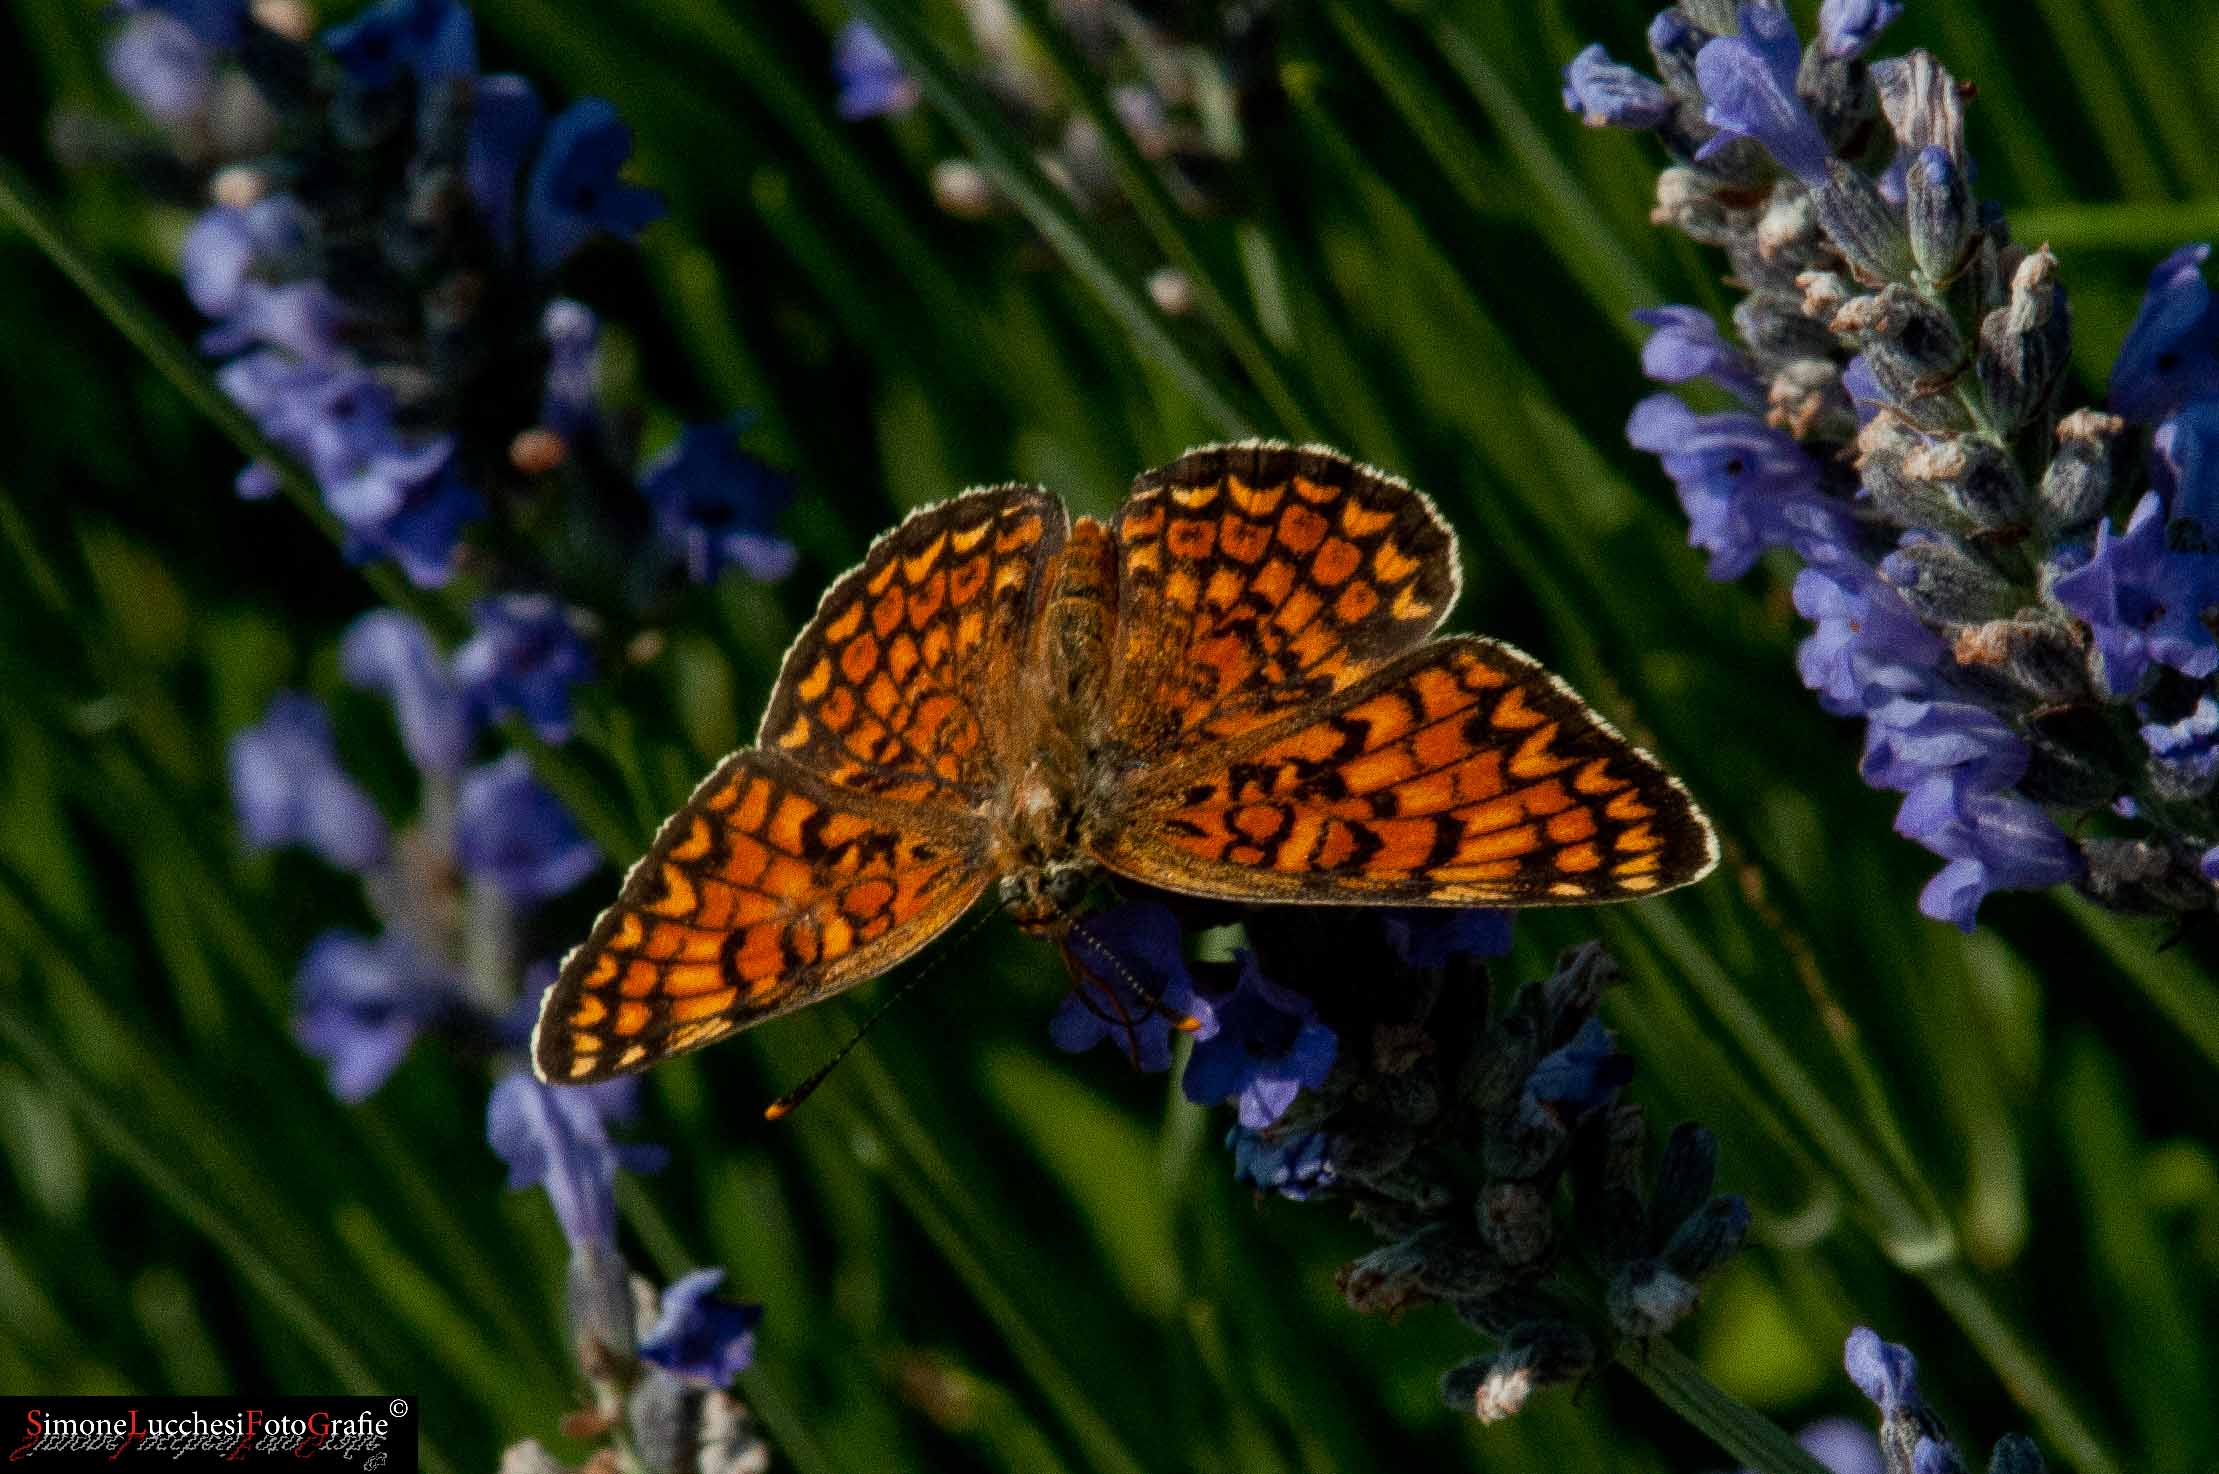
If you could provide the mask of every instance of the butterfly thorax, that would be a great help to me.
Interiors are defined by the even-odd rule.
[[[1002,901],[1018,925],[1034,935],[1059,936],[1099,868],[1088,854],[1088,818],[1104,810],[1095,789],[1110,778],[1100,747],[1116,610],[1116,557],[1107,528],[1092,518],[1080,518],[1045,583],[1046,595],[1029,658],[1008,693],[1020,718],[1009,724],[1008,780],[997,786],[985,809],[993,829]]]

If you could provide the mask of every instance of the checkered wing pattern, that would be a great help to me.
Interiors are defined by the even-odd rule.
[[[922,804],[892,801],[839,788],[779,755],[748,749],[728,758],[669,821],[545,997],[532,1049],[540,1077],[560,1083],[587,1083],[637,1071],[771,1017],[793,1011],[883,972],[929,942],[967,909],[989,882],[983,825],[967,815]]]
[[[1711,829],[1676,780],[1539,665],[1508,646],[1475,637],[1432,642],[1281,723],[1150,771],[1126,799],[1126,818],[1096,850],[1111,870],[1172,890],[1238,900],[1508,907],[1596,903],[1656,894],[1702,877],[1717,858]]]

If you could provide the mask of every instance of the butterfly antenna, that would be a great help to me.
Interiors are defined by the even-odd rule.
[[[873,1010],[845,1043],[799,1084],[778,1097],[764,1109],[763,1116],[766,1121],[776,1121],[789,1115],[817,1090],[892,1008],[925,981],[936,975],[960,946],[1003,909],[1003,902],[998,901],[949,940],[947,945],[908,976]]]
[[[1201,1028],[1201,1020],[1193,1014],[1174,1008],[1163,999],[1160,993],[1142,982],[1107,945],[1086,929],[1086,917],[1073,922],[1072,935],[1087,944],[1093,955],[1108,963],[1133,992],[1149,1004],[1152,1011],[1162,1014],[1177,1031],[1191,1033]]]

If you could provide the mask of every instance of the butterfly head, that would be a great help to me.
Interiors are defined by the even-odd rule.
[[[1086,860],[1058,860],[1011,870],[1000,880],[1000,898],[1006,911],[1024,931],[1037,936],[1060,936],[1095,878],[1096,867]]]

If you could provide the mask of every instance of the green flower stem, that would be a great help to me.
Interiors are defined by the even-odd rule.
[[[1205,256],[1197,232],[1172,197],[1156,167],[1146,159],[1044,0],[1011,0],[1050,67],[1101,136],[1128,199],[1160,249],[1192,286],[1200,315],[1243,366],[1285,432],[1310,439],[1324,433],[1322,417],[1306,406],[1286,377],[1271,344],[1240,315]]]
[[[1770,1420],[1724,1392],[1667,1339],[1659,1338],[1646,1342],[1621,1344],[1615,1359],[1685,1421],[1705,1434],[1741,1465],[1762,1474],[1827,1474],[1826,1468]]]
[[[919,18],[903,0],[856,0],[854,11],[867,20],[964,141],[979,164],[1127,331],[1143,358],[1166,370],[1218,433],[1236,437],[1256,433],[1260,418],[1248,410],[1177,340],[1143,292],[1099,249],[1094,233],[1016,137],[993,115],[990,104],[931,43]]]
[[[1955,1233],[1947,1222],[1927,1218],[1815,1081],[1803,1071],[1792,1053],[1667,906],[1640,906],[1620,923],[1645,935],[1664,954],[1731,1035],[1770,1092],[1811,1139],[1817,1155],[1849,1188],[1878,1244],[1898,1267],[1916,1276],[1945,1308],[2061,1455],[2083,1474],[2122,1474],[2124,1470],[2018,1330],[1961,1265]]]

